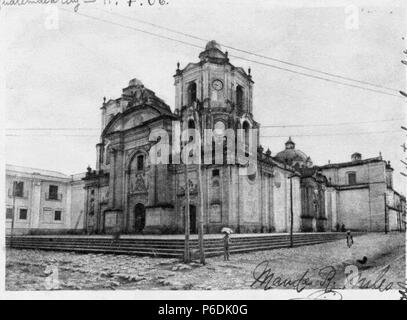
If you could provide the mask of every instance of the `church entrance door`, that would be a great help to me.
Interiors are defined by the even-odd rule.
[[[195,234],[197,233],[196,222],[196,206],[192,205],[190,205],[190,232],[191,234]]]
[[[144,205],[139,203],[135,207],[134,213],[135,215],[135,232],[138,233],[139,233],[144,229],[145,225],[145,207]]]

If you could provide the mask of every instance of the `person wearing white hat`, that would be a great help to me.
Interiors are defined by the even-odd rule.
[[[231,240],[230,242],[229,232],[225,231],[223,231],[224,235],[223,239],[224,247],[224,259],[225,261],[229,261],[229,257],[230,255],[229,251],[229,247]]]

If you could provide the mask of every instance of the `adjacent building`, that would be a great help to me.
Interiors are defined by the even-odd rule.
[[[361,154],[357,152],[351,155],[350,162],[332,163],[321,166],[314,166],[310,157],[300,150],[295,148],[295,144],[290,138],[286,145],[286,149],[275,156],[278,160],[291,165],[301,172],[301,188],[302,198],[301,231],[341,230],[346,229],[364,231],[388,231],[405,230],[405,208],[406,198],[393,189],[393,169],[389,161],[385,161],[381,156],[363,159]],[[326,216],[325,212],[331,213]]]
[[[85,202],[84,183],[82,179],[84,174],[70,176],[59,172],[11,165],[6,165],[6,232],[10,235],[12,228],[14,234],[78,233],[83,232],[85,219],[84,206]]]

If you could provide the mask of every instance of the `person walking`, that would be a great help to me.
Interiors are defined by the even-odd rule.
[[[224,259],[225,261],[229,261],[230,254],[229,251],[230,240],[229,233],[225,233],[223,240],[224,244]]]
[[[224,233],[223,241],[224,253],[224,261],[229,261],[230,254],[229,251],[229,247],[231,242],[230,237],[231,232],[232,234],[232,230],[229,228],[223,228],[222,231],[222,233]]]
[[[350,230],[348,230],[347,233],[346,237],[347,241],[347,245],[349,249],[353,244],[355,242],[353,241],[353,237]]]

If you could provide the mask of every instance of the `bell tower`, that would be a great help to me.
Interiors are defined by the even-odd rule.
[[[220,45],[214,40],[208,42],[204,50],[199,55],[199,62],[187,64],[182,70],[178,62],[176,73],[174,76],[175,82],[175,110],[176,114],[181,115],[184,120],[189,118],[190,108],[194,108],[198,111],[201,128],[221,131],[230,128],[235,129],[246,128],[257,128],[258,124],[254,120],[252,114],[253,105],[252,101],[253,85],[254,84],[250,72],[250,68],[247,73],[243,68],[234,66],[230,62],[227,51],[223,52]]]

